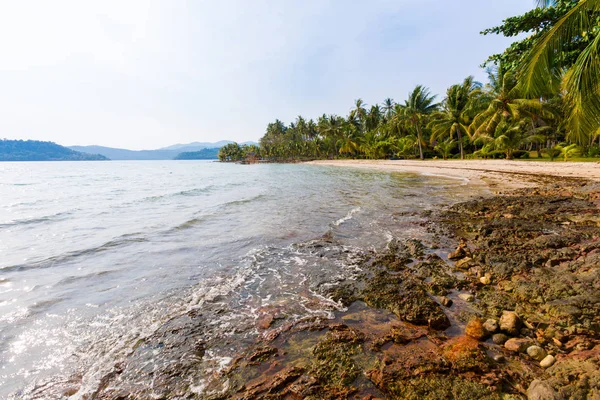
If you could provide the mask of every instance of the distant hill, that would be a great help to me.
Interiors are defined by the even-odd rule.
[[[0,161],[88,161],[107,160],[107,157],[99,154],[90,154],[83,152],[76,151],[52,142],[48,142],[29,140],[25,141],[21,140],[5,140],[0,140]]]
[[[172,160],[182,151],[176,150],[142,150],[138,151],[100,146],[69,146],[70,149],[82,152],[95,153],[101,154],[113,160]]]
[[[207,149],[218,149],[229,143],[233,143],[233,141],[220,141],[218,142],[197,142],[186,144],[178,144],[164,148],[155,150],[141,150],[137,151],[124,149],[114,148],[99,146],[69,146],[70,149],[82,152],[100,154],[105,156],[112,160],[171,160],[176,158],[180,153],[189,152],[198,152]],[[258,144],[254,142],[244,142],[243,144]],[[215,156],[209,159],[217,159],[216,152]]]
[[[179,154],[174,158],[177,160],[214,160],[218,159],[219,148],[206,148],[199,151],[187,152],[183,152]]]
[[[190,152],[195,151],[199,151],[203,149],[221,148],[226,145],[235,142],[228,140],[222,140],[224,141],[212,142],[194,142],[186,144],[177,144],[159,149],[162,150],[176,150]],[[259,143],[249,141],[249,142],[238,143],[241,145],[247,144],[248,145],[254,144],[256,145]]]

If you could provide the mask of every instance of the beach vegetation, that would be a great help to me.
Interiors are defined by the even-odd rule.
[[[277,162],[297,160],[351,158],[356,159],[421,159],[440,156],[445,159],[500,158],[512,159],[532,157],[539,160],[572,159],[576,157],[594,158],[600,155],[600,33],[600,0],[537,0],[532,5],[533,9],[525,14],[508,18],[500,25],[483,31],[483,35],[497,34],[518,39],[502,53],[491,55],[482,65],[488,72],[488,81],[480,84],[471,76],[449,87],[441,101],[424,85],[417,85],[402,102],[389,97],[380,104],[369,105],[361,98],[356,99],[346,115],[324,114],[314,120],[299,116],[289,126],[279,120],[269,124],[260,142],[260,158]]]

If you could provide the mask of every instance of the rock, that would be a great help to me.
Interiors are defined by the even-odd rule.
[[[474,300],[475,299],[473,294],[469,293],[462,293],[458,295],[459,298],[467,302],[473,302]]]
[[[497,333],[492,336],[492,340],[495,344],[500,345],[504,345],[504,344],[509,338],[508,336],[502,333]]]
[[[498,324],[496,320],[492,319],[488,319],[483,325],[483,327],[489,335],[494,334],[498,329]]]
[[[496,354],[495,356],[494,354],[493,360],[498,363],[503,363],[505,361],[505,357],[501,354]]]
[[[487,332],[486,332],[480,319],[475,318],[470,321],[467,325],[465,331],[466,335],[477,340],[483,340],[487,336]]]
[[[500,329],[505,332],[512,335],[518,335],[520,330],[521,325],[521,321],[519,317],[515,312],[509,311],[504,311],[500,319],[499,324]]]
[[[527,400],[553,400],[558,398],[556,393],[550,384],[547,382],[536,379],[529,386],[527,393]]]
[[[445,296],[443,296],[440,298],[440,302],[443,306],[447,307],[451,307],[453,303],[452,300]]]
[[[531,343],[532,342],[528,339],[518,338],[511,338],[505,342],[504,347],[508,350],[514,352],[519,352],[519,353],[524,351],[528,348]]]
[[[460,246],[456,248],[456,250],[450,253],[449,252],[448,259],[453,260],[458,260],[463,258],[466,257],[467,254],[464,248],[465,247]]]
[[[479,279],[479,280],[481,284],[486,285],[490,285],[491,283],[491,276],[488,274],[486,274]]]
[[[527,348],[527,354],[532,358],[537,361],[540,361],[546,357],[546,353],[544,349],[536,345],[534,345]]]
[[[555,357],[551,355],[547,355],[545,358],[544,357],[540,363],[540,366],[543,368],[548,368],[552,366],[555,362],[556,361]]]
[[[461,269],[468,269],[468,264],[474,260],[470,257],[465,257],[455,262],[455,267]]]

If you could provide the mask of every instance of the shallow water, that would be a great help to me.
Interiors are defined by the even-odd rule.
[[[420,237],[426,233],[417,223],[422,210],[434,209],[474,195],[462,180],[306,165],[239,165],[190,161],[145,161],[141,162],[110,162],[0,163],[0,398],[56,397],[65,392],[77,398],[96,390],[102,377],[124,357],[136,360],[140,368],[124,374],[121,385],[151,387],[156,383],[137,378],[143,370],[161,371],[180,355],[161,349],[162,341],[152,348],[153,337],[171,323],[179,326],[168,340],[182,340],[193,335],[203,336],[202,369],[185,378],[191,392],[202,393],[208,385],[206,375],[227,365],[232,355],[257,334],[256,321],[265,309],[277,309],[282,318],[294,320],[311,314],[329,316],[341,306],[320,295],[322,288],[353,276],[358,270],[361,251],[381,248],[393,237]],[[189,327],[182,318],[191,312],[204,313],[203,327]],[[336,239],[334,244],[324,249],[312,246],[310,241],[326,234]]]

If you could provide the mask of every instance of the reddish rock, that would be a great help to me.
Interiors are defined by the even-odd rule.
[[[514,352],[523,352],[531,345],[531,341],[530,339],[518,338],[513,338],[508,340],[507,340],[505,344],[504,345],[507,350]]]
[[[479,340],[484,340],[487,335],[487,333],[483,326],[483,322],[477,318],[471,320],[467,325],[465,331],[466,335],[474,339]]]

